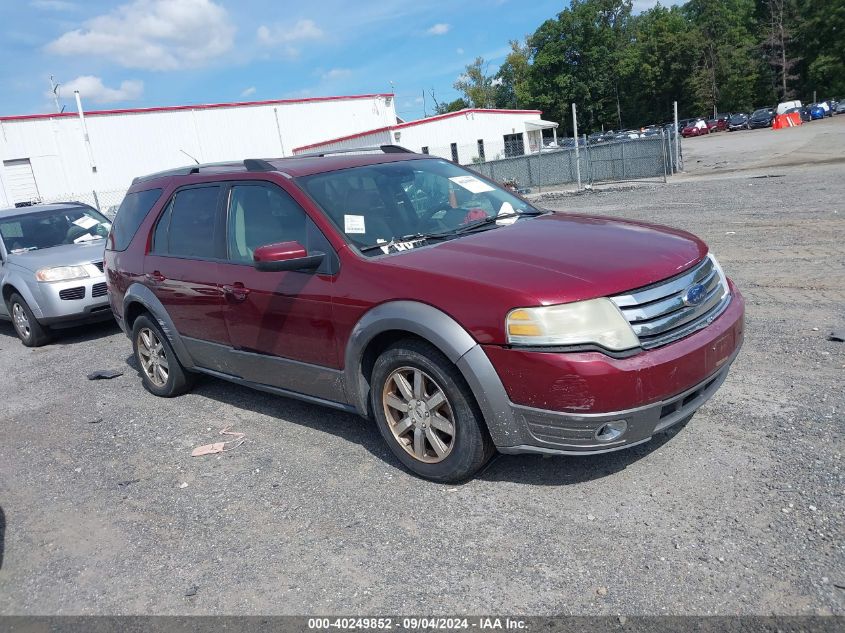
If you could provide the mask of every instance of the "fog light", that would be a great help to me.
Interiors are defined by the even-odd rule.
[[[627,431],[627,422],[624,420],[616,420],[603,425],[595,432],[595,439],[602,442],[610,442],[615,440],[622,436]]]

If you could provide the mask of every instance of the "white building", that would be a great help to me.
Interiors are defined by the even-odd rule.
[[[419,120],[383,126],[371,130],[344,135],[294,147],[293,153],[298,154],[348,148],[374,146],[385,144],[397,144],[417,152],[432,154],[464,164],[482,160],[492,160],[536,152],[544,129],[551,129],[555,138],[557,123],[541,120],[542,111],[532,110],[465,109]]]
[[[170,168],[192,164],[195,158],[199,163],[290,155],[293,148],[329,137],[346,135],[396,124],[393,94],[366,95],[99,111],[84,113],[91,150],[85,144],[82,122],[76,112],[0,117],[0,209],[17,203],[71,199],[94,202],[92,192],[97,191],[101,209],[117,205],[134,177]]]

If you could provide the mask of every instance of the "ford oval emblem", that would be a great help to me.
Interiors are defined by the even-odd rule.
[[[685,305],[690,306],[696,306],[701,304],[705,299],[707,292],[705,286],[701,284],[695,284],[686,289],[683,299]]]

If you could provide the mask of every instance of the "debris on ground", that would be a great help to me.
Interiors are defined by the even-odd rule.
[[[608,589],[605,587],[600,587],[596,590],[596,594],[601,597],[604,597],[608,595]]]
[[[102,422],[103,420],[103,418],[102,417],[98,417],[87,421],[91,424],[97,424]]]
[[[93,372],[92,372],[87,375],[88,380],[112,379],[123,375],[123,372],[118,371],[114,370],[98,370]]]
[[[829,334],[828,340],[836,342],[845,342],[845,331],[840,330],[838,331],[834,331]]]
[[[188,588],[185,593],[185,597],[192,597],[196,595],[197,595],[198,591],[199,588],[195,585],[193,585]]]
[[[193,449],[191,456],[195,457],[225,452],[236,448],[245,442],[246,433],[230,431],[230,425],[218,431],[220,435],[232,436],[235,439],[200,446]]]
[[[178,487],[181,489],[187,488],[189,484],[186,482],[181,482]]]
[[[132,480],[127,480],[119,482],[117,483],[118,487],[126,487],[135,483],[137,483],[141,481],[141,479],[130,479]]]

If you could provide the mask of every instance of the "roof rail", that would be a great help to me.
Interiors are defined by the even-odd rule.
[[[380,151],[386,154],[399,153],[416,153],[411,150],[401,146],[392,144],[384,144],[382,145],[332,149],[295,155],[290,158],[311,157],[322,157],[339,154],[353,153],[369,151]]]
[[[185,176],[199,173],[206,170],[223,167],[236,168],[240,167],[252,172],[260,172],[275,171],[276,169],[271,163],[263,159],[246,159],[241,162],[235,161],[199,164],[171,169],[133,178],[132,184],[134,184],[164,177],[177,176]]]

